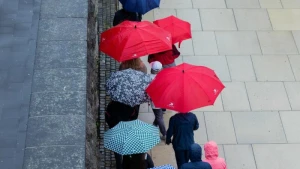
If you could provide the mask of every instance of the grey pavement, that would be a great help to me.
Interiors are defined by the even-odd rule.
[[[84,168],[85,163],[85,125],[86,103],[86,60],[87,48],[86,44],[87,34],[87,15],[88,5],[86,0],[76,0],[72,1],[64,0],[0,0],[0,169],[21,169],[74,168]]]
[[[190,22],[192,30],[192,39],[182,42],[180,50],[181,55],[176,61],[177,65],[183,62],[199,65],[203,65],[212,68],[224,83],[226,87],[215,103],[215,105],[197,109],[193,111],[199,119],[200,127],[195,133],[195,141],[202,145],[211,140],[216,141],[219,145],[220,156],[225,158],[229,169],[299,169],[298,157],[300,153],[300,124],[300,52],[300,0],[294,0],[161,0],[161,7],[146,14],[142,19],[151,21],[173,15]],[[168,163],[176,165],[173,148],[162,143],[151,150],[153,160],[156,165],[160,165]],[[140,119],[152,124],[154,117],[151,109],[145,103],[141,108]],[[176,112],[168,111],[165,115],[165,124],[168,124],[168,119]],[[147,57],[143,57],[144,62],[147,63]]]

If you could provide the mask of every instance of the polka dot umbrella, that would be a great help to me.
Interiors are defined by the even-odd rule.
[[[174,169],[176,168],[170,165],[171,164],[165,164],[167,165],[158,166],[150,169]]]
[[[153,147],[160,142],[159,132],[158,128],[150,124],[143,122],[139,120],[136,120],[132,121],[123,121],[119,122],[116,126],[104,133],[104,147],[117,153],[122,155],[126,155],[144,153],[148,152]]]

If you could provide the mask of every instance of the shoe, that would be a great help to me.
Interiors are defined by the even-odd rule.
[[[160,139],[164,141],[166,140],[166,136],[161,136]]]

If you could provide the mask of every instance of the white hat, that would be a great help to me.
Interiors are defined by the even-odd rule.
[[[162,64],[158,61],[153,61],[155,62],[151,62],[150,65],[152,70],[157,71],[158,71],[162,69]]]

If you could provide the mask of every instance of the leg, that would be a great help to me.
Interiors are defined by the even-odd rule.
[[[185,153],[184,157],[185,155],[185,162],[183,163],[188,163],[189,161],[189,150],[184,150],[184,155]]]
[[[177,168],[180,169],[181,165],[183,165],[185,162],[186,164],[185,159],[184,154],[185,156],[184,150],[174,150],[175,152],[175,156],[177,164]]]
[[[163,113],[161,109],[153,109],[153,110],[155,117],[155,121],[154,121],[159,127],[161,133],[164,137],[166,135],[166,131],[165,126],[163,119]]]
[[[116,169],[122,169],[122,155],[115,153],[114,152],[116,163]]]

